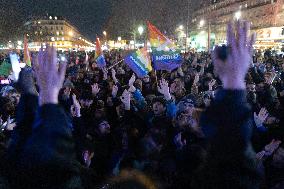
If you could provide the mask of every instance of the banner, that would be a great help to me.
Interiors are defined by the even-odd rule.
[[[153,25],[149,22],[147,22],[149,34],[149,38],[151,46],[152,52],[152,56],[153,66],[155,70],[162,70],[171,71],[181,66],[182,60],[182,58],[180,54],[180,50],[177,50],[177,48],[171,40],[164,35]]]
[[[162,70],[171,71],[181,66],[182,58],[180,55],[180,51],[157,51],[155,48],[152,52],[152,56],[153,66],[155,70]]]

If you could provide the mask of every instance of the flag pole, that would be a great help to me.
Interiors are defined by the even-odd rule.
[[[147,45],[147,41],[149,37],[149,23],[150,23],[147,19],[147,23],[146,21],[147,25],[146,23],[148,31],[146,33],[146,50],[148,50]],[[154,70],[156,84],[157,91],[158,89],[158,83],[157,72],[153,65],[152,66]],[[149,52],[149,53],[151,57],[151,63],[153,63],[152,58],[152,53]],[[151,50],[151,47],[150,48]]]
[[[124,61],[123,60],[123,59],[119,61],[114,64],[108,68],[106,69],[108,70],[112,69],[114,67]]]

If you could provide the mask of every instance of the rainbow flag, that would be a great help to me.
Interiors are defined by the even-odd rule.
[[[161,51],[162,50],[168,51],[169,50],[175,50],[176,46],[173,44],[171,40],[164,35],[153,25],[148,21],[147,24],[148,25],[149,37],[150,43],[152,48],[156,48],[156,49]]]
[[[152,72],[151,60],[146,48],[141,48],[140,50],[139,48],[136,52],[132,53],[125,57],[124,61],[132,70],[132,71],[136,73],[137,77],[141,78],[148,74],[151,70]]]
[[[168,38],[164,35],[153,25],[149,22],[147,22],[150,42],[152,51],[152,56],[153,66],[155,70],[162,70],[171,71],[181,66],[182,60],[182,58],[180,54],[180,50],[178,50],[175,44]]]
[[[105,59],[101,48],[101,44],[99,38],[96,39],[96,44],[95,57],[97,64],[98,67],[101,68],[105,67],[106,65]]]
[[[27,66],[31,67],[31,61],[30,54],[28,48],[28,41],[25,35],[24,38],[24,62],[25,62]]]

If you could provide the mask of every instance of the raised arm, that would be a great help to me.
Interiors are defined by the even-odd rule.
[[[75,156],[75,152],[72,135],[70,124],[71,124],[64,111],[58,104],[58,95],[63,83],[65,75],[66,65],[64,62],[58,63],[56,50],[52,47],[47,47],[45,50],[41,49],[36,60],[34,69],[35,69],[37,81],[40,90],[39,95],[39,102],[40,106],[38,112],[36,120],[33,126],[32,134],[28,139],[20,158],[20,171],[22,171],[21,176],[29,175],[26,180],[27,184],[36,185],[33,187],[45,185],[50,188],[59,184],[64,184],[72,177],[77,174],[77,170]]]
[[[202,176],[203,180],[200,180],[201,188],[208,188],[210,186],[217,188],[230,185],[236,188],[258,188],[259,175],[257,169],[255,158],[255,154],[252,149],[250,140],[252,125],[252,113],[246,99],[245,82],[245,77],[249,68],[249,64],[252,54],[253,45],[255,40],[255,35],[248,37],[250,27],[248,22],[238,21],[235,25],[235,31],[232,24],[228,25],[227,37],[228,45],[226,48],[226,57],[219,53],[223,47],[216,47],[213,55],[215,72],[221,80],[223,84],[223,89],[218,92],[213,103],[202,116],[201,121],[201,126],[209,143],[207,162],[203,169]],[[239,184],[245,179],[245,185]],[[236,177],[236,181],[231,179]]]

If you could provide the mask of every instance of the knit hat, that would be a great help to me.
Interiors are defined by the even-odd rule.
[[[184,111],[185,111],[185,110],[188,106],[193,107],[195,107],[196,103],[195,98],[191,95],[189,95],[187,96],[180,100],[181,101],[177,104],[178,112],[176,113],[180,113]]]

